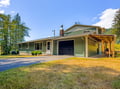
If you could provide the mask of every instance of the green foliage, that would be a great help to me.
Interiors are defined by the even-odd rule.
[[[115,51],[120,51],[120,44],[115,44]]]
[[[110,27],[108,30],[107,28],[103,34],[113,34],[112,31],[112,29]]]
[[[32,51],[31,54],[34,55],[38,55],[42,54],[42,51]]]
[[[116,79],[118,80],[114,80],[112,83],[112,87],[115,89],[120,89],[120,79]]]
[[[27,36],[29,36],[28,32],[29,28],[25,26],[25,23],[21,22],[21,16],[20,18],[19,14],[17,14],[13,17],[15,18],[11,18],[11,16],[9,15],[0,14],[0,38],[1,52],[2,54],[6,54],[5,55],[10,53],[10,50],[14,50],[18,49],[18,47],[17,43],[24,41],[24,37]]]
[[[11,53],[10,54],[14,55],[18,55],[19,54],[19,50],[13,50],[9,52]]]
[[[120,38],[120,8],[116,13],[113,23],[112,29],[112,33],[117,35],[117,38]]]

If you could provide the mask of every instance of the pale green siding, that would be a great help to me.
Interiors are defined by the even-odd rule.
[[[67,32],[66,31],[65,36],[74,35],[82,34],[83,32],[83,30],[78,30],[80,31],[71,32]]]
[[[84,37],[80,37],[78,38],[74,38],[68,39],[64,39],[64,41],[67,40],[74,40],[74,56],[85,57],[85,41]],[[57,45],[60,45],[56,43],[58,43],[57,40],[54,40],[53,43],[53,55],[57,55],[57,50],[58,52]],[[59,41],[59,40],[58,39],[58,41]]]
[[[18,50],[22,51],[33,51],[35,49],[34,46],[34,42],[30,42],[32,43],[25,43],[21,44],[22,46],[23,47]],[[29,44],[29,46],[25,46],[28,45]]]
[[[29,42],[29,50],[31,51],[35,50],[34,43],[35,42],[31,42],[30,44]]]
[[[21,44],[22,46],[23,47],[19,49],[21,55],[30,55],[31,53],[31,51],[35,50],[34,46],[34,42],[29,42],[31,43],[25,43]],[[25,46],[28,45],[29,44],[29,46]]]
[[[97,55],[97,52],[98,44],[96,43],[97,42],[89,39],[88,42],[88,54],[89,58],[91,56]]]
[[[77,26],[73,28],[72,28],[68,31],[63,34],[66,36],[75,35],[79,35],[89,32],[87,33],[92,33],[96,32],[96,28],[94,27],[85,27]]]
[[[57,55],[57,47],[58,43],[57,45],[57,40],[54,40],[53,43],[53,55]]]
[[[74,43],[74,55],[77,56],[84,57],[85,55],[85,38],[83,37],[79,37],[81,38],[75,38]]]
[[[46,52],[46,41],[43,41],[42,50],[43,54],[47,53]]]

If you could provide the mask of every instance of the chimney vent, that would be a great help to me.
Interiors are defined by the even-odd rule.
[[[64,36],[64,32],[63,25],[61,25],[60,32],[60,36]]]

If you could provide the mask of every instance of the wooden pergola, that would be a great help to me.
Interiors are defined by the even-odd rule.
[[[95,34],[91,34],[93,35],[88,35],[93,38],[99,42],[101,42],[102,46],[102,50],[101,48],[102,52],[102,54],[105,54],[105,49],[108,48],[108,50],[109,48],[108,53],[109,58],[110,56],[114,57],[115,55],[115,51],[114,47],[116,39],[116,35],[109,35]]]

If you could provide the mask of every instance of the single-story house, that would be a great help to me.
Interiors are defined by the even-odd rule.
[[[109,49],[109,57],[110,55],[114,56],[114,51],[115,35],[104,35],[105,29],[98,26],[96,26],[84,25],[76,24],[65,30],[64,30],[62,25],[60,31],[60,36],[53,37],[49,37],[41,39],[33,40],[20,43],[18,43],[21,56],[22,55],[27,55],[31,54],[31,51],[37,50],[41,50],[43,54],[50,55],[72,55],[82,57],[88,57],[98,55],[104,54],[104,52],[106,48]]]

